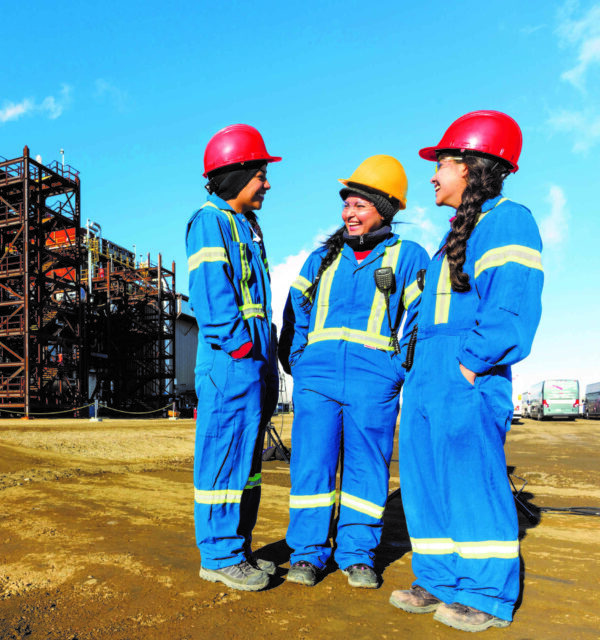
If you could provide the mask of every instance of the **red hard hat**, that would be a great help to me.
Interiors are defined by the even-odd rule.
[[[511,172],[516,172],[518,168],[518,161],[522,146],[522,134],[519,126],[513,118],[501,112],[489,110],[482,110],[468,113],[462,116],[452,123],[436,146],[423,148],[419,151],[419,155],[426,160],[437,161],[437,152],[444,150],[475,151],[503,159],[512,167]]]
[[[257,129],[251,126],[243,124],[235,124],[224,128],[215,134],[208,143],[204,155],[204,177],[213,170],[226,166],[250,161],[263,160],[267,162],[275,162],[280,161],[281,157],[271,156],[267,151],[263,138]]]

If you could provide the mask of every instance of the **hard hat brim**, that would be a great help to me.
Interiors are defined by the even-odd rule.
[[[263,156],[255,158],[249,158],[243,161],[233,162],[229,164],[223,165],[212,170],[221,169],[227,167],[232,167],[238,165],[242,165],[247,162],[262,161],[266,163],[278,162],[282,160],[282,157],[272,156],[268,156],[266,157]],[[209,172],[206,171],[202,174],[205,179],[207,177]]]
[[[427,147],[422,149],[418,152],[420,157],[426,160],[433,161],[437,161],[437,157],[436,153],[437,147],[433,146],[431,147]]]

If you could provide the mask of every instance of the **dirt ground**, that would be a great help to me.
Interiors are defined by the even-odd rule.
[[[407,615],[387,603],[393,588],[407,588],[411,582],[410,553],[399,497],[393,494],[385,514],[384,540],[378,559],[384,582],[379,590],[352,590],[340,571],[332,572],[313,589],[285,582],[289,556],[285,541],[290,467],[279,461],[264,463],[263,494],[254,546],[260,555],[282,563],[271,588],[261,593],[244,593],[198,579],[199,557],[194,543],[192,473],[194,427],[193,420],[107,420],[99,423],[85,420],[0,420],[0,638],[64,640],[306,638],[457,638],[465,636],[434,621],[431,615]],[[540,422],[525,420],[512,429],[507,442],[507,463],[528,482],[525,495],[528,507],[536,517],[522,519],[523,596],[511,628],[488,630],[485,637],[509,639],[583,639],[600,637],[600,601],[598,594],[600,563],[600,518],[555,511],[538,513],[540,507],[600,506],[600,421]],[[277,417],[274,425],[289,442],[290,418]],[[390,492],[398,487],[397,459],[395,455]]]

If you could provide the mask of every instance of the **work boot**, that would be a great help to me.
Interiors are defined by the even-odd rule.
[[[276,574],[277,566],[274,562],[264,559],[256,557],[254,553],[247,554],[248,562],[254,567],[272,576]]]
[[[200,572],[200,577],[208,581],[215,582],[221,582],[234,589],[245,591],[258,591],[266,587],[269,583],[270,579],[269,574],[255,567],[248,560],[241,563],[214,570],[208,569],[201,567]]]
[[[306,561],[299,561],[292,564],[286,577],[287,581],[300,584],[307,586],[314,586],[317,581],[319,570],[316,566]]]
[[[363,563],[360,563],[349,566],[341,572],[348,577],[348,584],[353,587],[362,588],[379,588],[379,580],[373,568]]]
[[[405,611],[412,613],[428,613],[437,609],[443,603],[419,585],[414,585],[408,590],[399,590],[393,591],[390,597],[390,604]]]
[[[463,631],[474,632],[482,631],[492,627],[504,628],[510,626],[510,621],[499,618],[493,615],[459,603],[453,603],[451,604],[441,604],[434,615],[434,619],[446,625]]]

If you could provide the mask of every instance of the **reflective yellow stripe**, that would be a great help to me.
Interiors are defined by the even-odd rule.
[[[341,493],[340,504],[351,509],[370,516],[378,520],[379,520],[383,517],[384,507],[363,499],[354,496],[342,491]]]
[[[335,490],[331,492],[323,494],[303,495],[290,495],[289,502],[290,508],[306,508],[325,507],[329,507],[333,505],[335,501]]]
[[[519,544],[518,540],[510,541],[497,541],[493,540],[473,542],[457,542],[447,538],[421,539],[410,538],[413,552],[425,555],[442,555],[455,553],[464,558],[469,559],[485,559],[494,558],[511,559],[518,558],[519,550]]]
[[[300,291],[302,295],[306,296],[306,290],[313,284],[309,280],[300,275],[298,275],[292,284],[291,287],[296,289]]]
[[[234,215],[230,211],[219,209],[214,203],[206,203],[222,211],[227,217],[230,224],[233,241],[239,243],[239,247],[241,270],[240,287],[243,304],[239,308],[245,320],[254,317],[266,318],[266,314],[262,305],[253,303],[248,283],[251,277],[252,273],[250,265],[247,260],[246,243],[241,243]],[[266,257],[264,260],[266,266]]]
[[[245,320],[253,317],[266,318],[265,312],[261,304],[249,304],[238,307],[242,314]]]
[[[406,310],[418,297],[421,293],[421,291],[416,280],[405,288],[403,296],[403,305]]]
[[[443,324],[448,322],[452,290],[451,287],[449,265],[445,254],[444,256],[437,287],[436,304],[434,318],[434,324]],[[479,224],[489,212],[507,200],[507,198],[501,198],[491,209],[481,214],[476,224]]]
[[[239,246],[240,256],[240,260],[242,272],[240,280],[240,285],[244,306],[245,309],[253,304],[248,283],[251,276],[251,270],[247,260],[246,249],[246,243],[240,243]]]
[[[341,251],[332,264],[326,269],[321,278],[318,297],[316,303],[317,307],[317,311],[314,329],[316,331],[323,329],[328,311],[330,293],[335,273],[339,265],[342,255]]]
[[[195,495],[195,502],[202,504],[217,504],[240,503],[242,494],[242,490],[234,490],[230,489],[220,490],[213,490],[207,491],[195,489],[194,491]]]
[[[222,247],[204,247],[188,258],[188,268],[190,272],[196,269],[201,263],[208,262],[223,262],[228,263],[229,261],[225,249]]]
[[[385,296],[376,287],[374,298],[371,306],[371,310],[367,325],[367,332],[372,335],[377,335],[381,334],[381,328],[386,312]],[[392,247],[386,247],[384,253],[382,261],[382,268],[387,267],[391,267],[393,272],[395,273],[402,242],[399,238],[398,241]]]
[[[232,238],[235,242],[240,242],[239,234],[235,220],[234,215],[230,211],[219,209],[227,216],[230,223]]]
[[[509,200],[507,199],[509,198],[503,197],[493,207],[485,212],[481,213],[477,221],[476,225],[479,224],[488,213],[501,204]]]
[[[247,483],[245,487],[245,489],[250,489],[261,486],[262,484],[262,475],[260,472],[249,478]]]
[[[485,270],[489,268],[502,266],[509,262],[513,262],[518,263],[530,268],[543,270],[540,251],[521,245],[507,245],[487,251],[475,264],[475,279]]]
[[[351,329],[347,327],[338,327],[324,328],[329,306],[329,298],[335,272],[341,259],[341,252],[334,262],[324,273],[321,279],[317,301],[317,313],[313,330],[308,336],[308,344],[328,340],[344,340],[378,349],[392,351],[389,338],[381,334],[382,324],[386,314],[385,296],[376,288],[371,308],[366,330]],[[382,260],[382,267],[391,267],[395,273],[397,267],[402,241],[398,240],[392,247],[386,247]],[[292,286],[304,293],[312,283],[299,275]]]
[[[390,345],[390,341],[388,337],[360,330],[352,329],[345,327],[334,327],[311,332],[308,336],[308,344],[328,340],[344,340],[379,349],[392,351],[394,349]]]
[[[451,286],[449,264],[446,256],[444,256],[438,281],[435,312],[434,319],[434,324],[448,323],[451,295]]]

